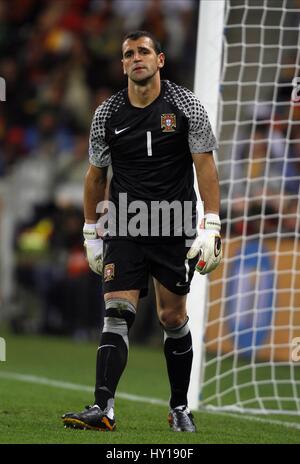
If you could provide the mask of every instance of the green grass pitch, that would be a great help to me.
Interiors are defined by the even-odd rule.
[[[265,416],[251,420],[251,417],[226,414],[214,414],[206,412],[195,412],[195,419],[198,430],[196,434],[183,434],[170,432],[167,421],[169,389],[162,349],[154,349],[131,346],[128,365],[118,389],[120,393],[132,395],[131,400],[121,395],[116,398],[116,408],[117,430],[112,433],[64,429],[60,416],[66,411],[81,410],[86,405],[92,403],[95,369],[96,343],[77,343],[69,339],[34,336],[17,336],[6,333],[0,333],[6,340],[6,362],[0,362],[0,444],[7,444],[178,444],[209,444],[300,443],[300,417],[288,418]],[[146,397],[160,399],[162,404],[151,404],[139,397]]]

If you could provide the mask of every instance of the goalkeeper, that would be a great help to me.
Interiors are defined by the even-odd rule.
[[[92,270],[102,276],[105,305],[104,325],[96,360],[96,378],[94,403],[81,412],[63,414],[64,426],[100,430],[115,430],[114,399],[119,380],[126,366],[129,346],[128,333],[134,321],[139,298],[147,293],[148,274],[153,277],[156,296],[158,317],[164,332],[164,351],[171,390],[168,422],[174,432],[192,432],[196,430],[192,415],[188,409],[187,398],[193,354],[191,336],[186,308],[186,299],[195,268],[202,274],[207,274],[219,264],[221,257],[219,206],[219,183],[212,152],[217,146],[206,111],[192,92],[169,81],[160,80],[160,72],[166,58],[154,36],[146,31],[137,31],[126,35],[122,45],[122,58],[123,70],[128,79],[128,87],[112,96],[97,108],[91,125],[89,156],[90,164],[85,178],[84,195],[84,207],[85,223],[83,231],[89,264]],[[162,225],[152,234],[142,227],[139,234],[130,230],[133,206],[137,201],[149,207],[153,202],[163,202],[183,207],[170,216],[168,233]],[[114,205],[116,213],[115,233],[109,229],[104,233],[97,226],[98,219],[97,206],[103,200],[107,181],[107,169],[111,164],[113,173],[109,190],[110,204]],[[193,164],[196,171],[198,187],[203,201],[205,216],[196,228],[196,196],[194,191]],[[151,220],[152,209],[146,208],[147,214],[139,216],[140,221]],[[178,228],[178,216],[185,216],[184,226]],[[124,193],[131,208],[125,211],[123,201]],[[188,204],[193,205],[188,216],[184,208]],[[194,231],[194,236],[187,232],[187,222]]]

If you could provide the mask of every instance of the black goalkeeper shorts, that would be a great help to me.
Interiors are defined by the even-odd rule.
[[[179,295],[184,295],[188,293],[190,289],[190,285],[198,258],[187,259],[186,255],[189,249],[186,245],[185,241],[181,241],[172,243],[148,244],[130,240],[115,239],[104,241],[103,289],[104,293],[124,290],[141,289],[140,297],[146,296],[148,291],[148,282],[149,274],[159,281],[162,285],[172,292]]]

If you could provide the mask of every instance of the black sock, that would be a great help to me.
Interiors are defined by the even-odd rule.
[[[104,332],[101,337],[101,342],[97,352],[96,369],[95,403],[100,406],[101,409],[106,409],[108,398],[113,398],[120,378],[124,370],[127,363],[128,353],[128,348],[122,336],[114,333]]]
[[[166,360],[171,392],[170,407],[174,408],[181,405],[187,405],[187,393],[189,385],[193,355],[191,334],[190,330],[186,335],[180,338],[176,338],[166,337],[164,345],[164,351]]]

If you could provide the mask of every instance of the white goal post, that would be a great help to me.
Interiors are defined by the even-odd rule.
[[[206,108],[219,142],[219,148],[216,159],[220,178],[222,231],[224,254],[222,265],[206,278],[195,275],[188,301],[195,355],[189,393],[190,409],[201,408],[262,414],[300,415],[300,142],[300,6],[298,0],[201,0],[195,78],[195,92]]]
[[[199,8],[198,33],[197,41],[194,86],[194,93],[201,101],[208,113],[212,128],[215,134],[217,130],[217,119],[219,92],[222,51],[222,41],[224,22],[224,16],[225,0],[201,0]],[[201,370],[203,353],[202,352],[203,346],[201,334],[203,333],[203,326],[206,303],[207,277],[195,273],[191,286],[191,290],[187,299],[187,309],[190,319],[189,323],[193,341],[194,354],[190,385],[188,396],[189,405],[191,409],[198,409],[199,403],[199,390],[201,382]],[[198,215],[203,217],[203,209],[197,185],[196,174],[195,177],[195,189],[198,201]],[[209,72],[202,72],[209,68]]]

